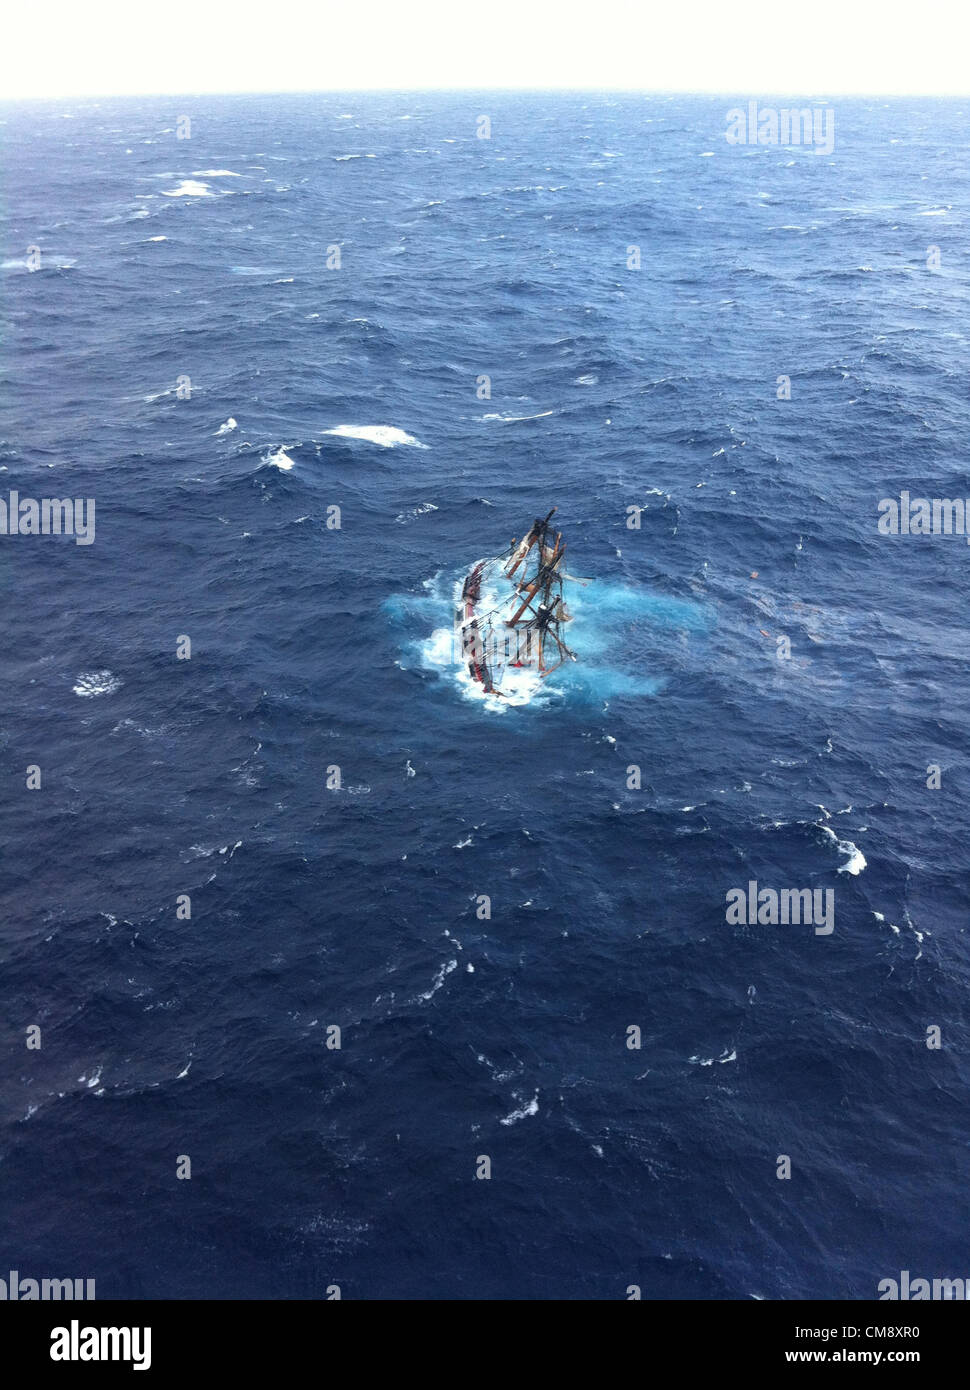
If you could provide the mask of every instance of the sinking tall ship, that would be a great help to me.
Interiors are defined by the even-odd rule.
[[[461,637],[461,652],[472,681],[479,684],[485,694],[502,698],[527,698],[567,660],[578,660],[563,639],[563,627],[572,620],[563,600],[563,581],[573,579],[563,568],[566,549],[561,532],[553,533],[550,522],[557,509],[553,507],[545,518],[536,518],[523,539],[513,538],[509,551],[494,559],[479,560],[464,579],[455,621]]]

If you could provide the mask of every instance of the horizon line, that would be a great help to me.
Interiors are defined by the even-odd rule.
[[[562,94],[649,97],[692,97],[731,100],[753,100],[781,99],[791,101],[805,101],[909,99],[947,101],[970,99],[970,86],[964,91],[941,92],[892,90],[870,91],[823,89],[810,95],[764,89],[753,95],[750,90],[740,97],[738,89],[639,88],[598,86],[497,86],[458,87],[436,86],[409,87],[402,86],[293,88],[251,88],[204,90],[191,88],[163,91],[113,91],[109,92],[77,91],[0,97],[0,107],[35,102],[174,99],[181,97],[207,98],[226,97],[354,96],[397,95],[475,95],[482,94],[524,95]]]

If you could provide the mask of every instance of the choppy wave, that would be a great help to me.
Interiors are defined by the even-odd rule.
[[[280,446],[269,451],[263,459],[264,465],[276,468],[281,471],[288,472],[294,468],[295,462],[286,452],[284,447]]]

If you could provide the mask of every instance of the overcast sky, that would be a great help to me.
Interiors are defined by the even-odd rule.
[[[970,89],[970,0],[921,4],[908,0],[666,0],[396,0],[131,0],[20,0],[7,6],[0,34],[0,97],[388,89],[577,87],[655,91],[710,91],[742,96],[865,93],[966,94]]]

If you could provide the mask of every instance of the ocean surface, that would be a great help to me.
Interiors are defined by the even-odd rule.
[[[966,112],[959,101],[815,101],[835,111],[834,150],[727,143],[728,97],[390,93],[83,101],[0,107],[0,497],[96,499],[95,543],[54,536],[0,536],[3,625],[0,1098],[0,1275],[96,1278],[98,1298],[327,1298],[530,1299],[643,1299],[872,1299],[887,1276],[968,1276],[968,838],[967,547],[963,537],[891,537],[876,532],[880,498],[970,496]],[[569,640],[580,658],[522,706],[482,700],[447,655],[455,583],[555,504],[575,576]],[[726,894],[749,884],[834,891],[835,928],[727,923]]]

